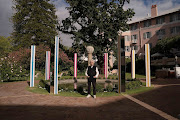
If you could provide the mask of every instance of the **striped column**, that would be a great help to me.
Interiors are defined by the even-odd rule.
[[[74,78],[77,78],[77,53],[74,53]]]
[[[150,67],[150,53],[149,44],[145,44],[145,57],[146,71],[146,87],[150,87],[151,85],[151,80]]]
[[[31,55],[30,68],[30,87],[34,87],[34,83],[35,69],[35,45],[31,45]]]
[[[131,53],[131,75],[132,79],[135,79],[135,50],[132,50]]]
[[[45,69],[45,80],[50,80],[50,51],[46,51],[46,62],[45,66],[46,64]]]
[[[58,64],[59,50],[59,37],[57,36],[55,36],[55,46],[54,59],[54,94],[58,94]]]
[[[108,53],[104,53],[104,73],[106,80],[108,77]]]

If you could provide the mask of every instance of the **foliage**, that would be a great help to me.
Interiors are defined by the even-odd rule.
[[[60,70],[60,71],[64,71],[67,70],[71,71],[71,74],[73,74],[71,70],[72,69],[71,66],[73,66],[73,60],[72,62],[71,58],[69,58],[65,52],[61,49],[59,51],[59,62],[60,68],[59,66]]]
[[[180,45],[180,36],[179,35],[177,36],[165,38],[161,40],[158,41],[155,47],[151,49],[151,54],[158,53],[156,52],[164,54],[166,56],[173,56],[171,55],[172,53],[171,52],[172,48],[176,48],[176,49],[180,50],[179,43]]]
[[[29,48],[31,44],[38,45],[43,44],[48,45],[50,46],[54,44],[54,36],[57,35],[56,29],[55,25],[57,24],[57,17],[55,14],[55,6],[49,2],[51,0],[13,0],[14,4],[13,8],[15,12],[16,11],[12,17],[14,32],[12,33],[14,41],[14,44],[17,48],[18,49],[22,47],[24,47]]]
[[[126,89],[134,89],[138,88],[143,84],[138,80],[134,81],[131,81],[126,83]]]
[[[10,51],[11,47],[12,47],[11,42],[11,38],[9,37],[5,38],[7,37],[0,36],[0,50],[1,52],[0,57],[6,56]]]
[[[135,68],[136,74],[141,74],[145,75],[145,60],[141,59],[137,59],[135,65],[136,67]],[[126,68],[126,72],[132,73],[131,72],[131,62],[129,62],[128,64],[127,62]]]
[[[3,57],[5,58],[1,58],[0,63],[0,76],[1,80],[7,81],[20,80],[24,80],[28,77],[26,76],[29,76],[29,71],[28,71],[15,60],[15,58],[11,57]]]
[[[10,53],[9,54],[10,57],[13,58],[22,66],[27,69],[30,70],[30,65],[31,49],[29,48],[21,48],[17,51],[14,51]],[[49,51],[50,49],[49,47],[42,44],[43,45],[36,46],[36,52],[35,57],[36,65],[35,63],[36,69],[40,70],[45,68],[45,62],[46,58],[45,60],[46,51]]]
[[[64,32],[62,33],[72,34],[74,42],[73,43],[74,52],[77,52],[83,55],[86,48],[86,46],[91,45],[94,47],[95,51],[94,50],[94,55],[96,55],[98,60],[98,65],[100,65],[100,68],[103,68],[103,53],[107,51],[108,52],[109,52],[116,49],[117,36],[117,32],[120,30],[125,31],[129,28],[127,22],[134,14],[133,10],[131,9],[124,10],[123,7],[125,2],[129,2],[129,0],[112,0],[108,1],[100,0],[67,0],[65,1],[71,5],[67,8],[69,11],[70,15],[71,16],[62,21],[62,25],[58,27],[60,31]]]
[[[113,91],[113,87],[110,85],[109,84],[106,88],[107,93],[108,92],[112,92]]]
[[[140,87],[136,89],[127,89],[125,93],[123,94],[129,94],[130,95],[142,93],[149,91],[153,89],[153,87],[147,87],[141,86],[143,87]]]

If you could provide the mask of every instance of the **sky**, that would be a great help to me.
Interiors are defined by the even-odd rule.
[[[133,8],[135,12],[135,16],[133,17],[132,21],[135,21],[146,17],[149,12],[150,15],[151,7],[152,5],[156,4],[158,8],[158,14],[160,14],[166,11],[170,10],[174,8],[180,7],[180,0],[130,0],[130,4],[127,4],[127,3],[124,5],[124,9],[131,8]],[[13,30],[12,25],[13,25],[10,19],[13,14],[12,6],[13,6],[12,0],[0,0],[0,36],[4,36],[6,37],[10,36]],[[58,16],[58,20],[61,21],[69,16],[68,12],[65,8],[69,5],[63,0],[52,0],[52,3],[55,4],[56,10],[57,10],[56,15]],[[60,33],[61,41],[60,41],[63,45],[68,46],[70,47],[72,44],[71,36],[69,35],[64,34]]]

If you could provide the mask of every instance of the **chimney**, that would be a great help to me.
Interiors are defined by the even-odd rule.
[[[151,10],[151,17],[156,17],[158,14],[157,5],[152,5]]]

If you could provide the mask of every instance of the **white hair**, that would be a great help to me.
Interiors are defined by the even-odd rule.
[[[94,62],[93,58],[92,60],[91,58],[90,62]]]

